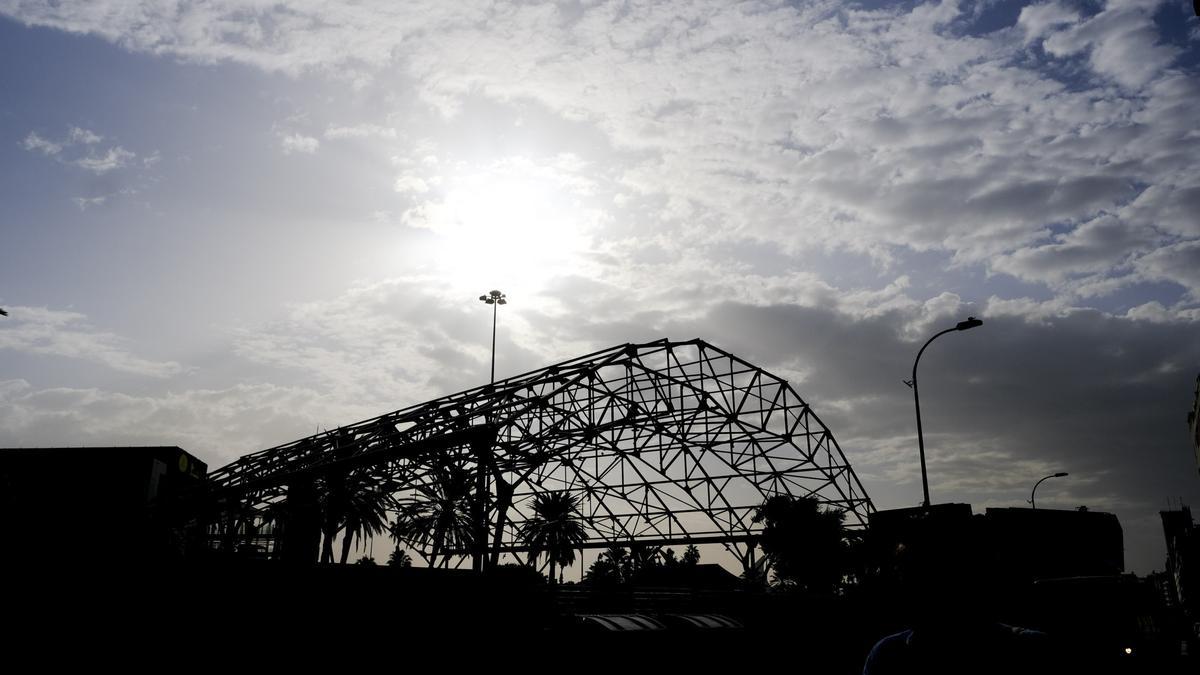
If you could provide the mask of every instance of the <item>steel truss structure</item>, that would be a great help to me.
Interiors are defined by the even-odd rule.
[[[317,492],[369,490],[392,497],[391,506],[415,502],[460,500],[472,537],[410,537],[406,543],[422,555],[442,553],[444,560],[473,558],[476,568],[498,561],[501,553],[525,551],[520,528],[529,520],[534,496],[544,491],[566,491],[575,496],[587,536],[584,547],[721,543],[745,561],[752,560],[755,538],[762,526],[752,521],[754,509],[771,495],[815,496],[822,504],[844,511],[849,528],[864,528],[873,505],[831,432],[786,381],[701,340],[661,341],[617,346],[239,458],[210,474],[210,495],[220,516],[213,518],[212,537],[226,547],[254,539],[279,553],[281,542],[296,559],[315,560],[321,504]],[[290,539],[262,524],[288,522]]]

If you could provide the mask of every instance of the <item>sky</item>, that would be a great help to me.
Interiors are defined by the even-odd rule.
[[[903,383],[924,340],[971,314],[985,325],[941,338],[921,358],[920,385],[932,500],[986,507],[1025,506],[1035,480],[1061,470],[1071,474],[1039,487],[1038,506],[1112,511],[1124,525],[1127,567],[1140,574],[1164,567],[1158,511],[1180,501],[1200,507],[1200,482],[1185,423],[1200,369],[1200,24],[1187,0],[862,2],[703,1],[443,2],[0,0],[0,304],[11,316],[0,319],[0,446],[163,444],[182,446],[215,468],[238,456],[483,383],[490,367],[491,310],[477,296],[495,287],[509,295],[499,314],[496,370],[501,378],[619,343],[700,337],[786,379],[830,427],[878,508],[916,506],[922,499],[911,391]]]

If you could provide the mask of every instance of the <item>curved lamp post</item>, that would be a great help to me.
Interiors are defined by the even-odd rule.
[[[928,508],[930,505],[930,501],[923,436],[923,431],[920,411],[917,375],[917,369],[921,356],[925,350],[936,338],[951,332],[968,330],[982,325],[982,321],[973,317],[969,317],[964,321],[958,322],[955,327],[944,330],[932,336],[924,345],[918,353],[913,365],[911,380],[904,383],[913,389],[917,423],[922,481],[924,498],[923,507]]]
[[[1065,477],[1069,475],[1067,472],[1059,472],[1044,477],[1035,483],[1031,494],[1031,498],[1029,501],[1033,509],[1036,509],[1035,499],[1037,487],[1044,481],[1051,478],[1056,478]]]
[[[494,385],[495,373],[495,355],[496,329],[498,305],[503,305],[507,303],[505,294],[498,290],[492,290],[487,294],[479,296],[479,300],[485,303],[493,306],[493,324],[492,347],[491,372],[491,381]]]

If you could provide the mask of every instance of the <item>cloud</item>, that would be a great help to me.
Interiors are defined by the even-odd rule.
[[[1200,309],[1192,308],[1169,308],[1157,301],[1151,301],[1129,309],[1125,315],[1127,319],[1157,323],[1174,323],[1178,322],[1193,323],[1200,322]]]
[[[1153,232],[1133,227],[1115,217],[1107,215],[1087,222],[1068,232],[1054,237],[1052,243],[1040,246],[1030,246],[998,258],[993,264],[993,269],[1011,274],[1023,279],[1059,284],[1072,277],[1102,273],[1123,265],[1138,254],[1154,249],[1160,242],[1160,237]]]
[[[1179,55],[1179,48],[1159,43],[1159,36],[1153,20],[1153,13],[1161,3],[1153,2],[1127,4],[1110,2],[1106,10],[1083,22],[1052,34],[1044,41],[1043,46],[1048,53],[1060,58],[1086,52],[1089,56],[1089,63],[1095,72],[1131,89],[1140,88],[1161,74]]]
[[[1138,259],[1136,266],[1139,272],[1150,279],[1174,282],[1188,289],[1193,301],[1200,301],[1200,241],[1187,241],[1160,248]]]
[[[394,185],[394,191],[401,193],[408,193],[423,194],[429,192],[429,185],[421,178],[409,173],[405,173],[396,178]]]
[[[91,155],[74,160],[71,164],[96,174],[102,174],[128,166],[136,155],[119,146],[115,146],[100,155]]]
[[[1026,44],[1045,35],[1056,28],[1077,23],[1082,16],[1074,9],[1057,2],[1049,2],[1026,6],[1021,9],[1017,23],[1024,31]]]
[[[31,132],[22,142],[22,147],[27,150],[33,152],[39,152],[45,155],[50,156],[58,155],[63,149],[62,144],[49,141],[43,138],[35,132]]]
[[[280,140],[282,148],[285,154],[299,153],[312,154],[316,152],[320,145],[320,141],[316,138],[297,133],[281,135]]]
[[[331,426],[353,416],[356,411],[340,408],[313,390],[264,384],[243,384],[221,389],[194,389],[157,395],[131,395],[98,388],[37,388],[22,380],[0,381],[0,446],[21,447],[144,445],[177,445],[197,454],[214,469],[247,452],[277,445],[318,431],[322,422]]]
[[[366,123],[355,125],[337,125],[328,127],[324,133],[325,139],[353,139],[374,137],[388,139],[396,139],[398,135],[395,128]]]
[[[306,381],[329,392],[334,399],[357,401],[381,411],[395,408],[476,385],[486,373],[488,355],[484,338],[488,326],[476,313],[466,314],[477,307],[429,292],[428,279],[410,278],[360,285],[330,300],[292,305],[284,319],[256,329],[247,329],[238,334],[234,347],[239,357],[292,374],[302,373]],[[501,347],[513,348],[511,341],[501,340]],[[511,373],[511,362],[503,368]]]
[[[103,137],[87,129],[71,126],[65,138],[58,141],[52,141],[44,138],[35,132],[31,132],[22,142],[22,147],[28,151],[41,153],[62,163],[74,166],[98,175],[129,166],[138,155],[118,145],[112,146],[101,152],[97,152],[93,147],[103,141]],[[64,155],[64,151],[73,151],[70,157]]]
[[[38,307],[15,306],[8,308],[10,316],[0,327],[0,348],[29,354],[70,358],[94,362],[115,370],[155,378],[164,378],[184,372],[184,368],[176,362],[144,359],[132,353],[127,349],[125,340],[114,334],[97,330],[87,322],[86,314]]]
[[[396,83],[451,121],[480,99],[521,110],[532,108],[600,135],[606,145],[596,158],[613,169],[616,186],[606,195],[628,229],[676,233],[658,245],[669,255],[686,256],[682,248],[719,247],[744,239],[772,241],[787,254],[848,249],[885,262],[897,249],[946,252],[956,264],[1006,272],[1065,293],[1110,293],[1130,282],[1122,256],[1099,256],[1086,283],[1064,284],[1083,249],[1067,240],[1047,242],[1048,226],[1063,237],[1104,215],[1141,203],[1138,225],[1199,237],[1185,207],[1153,212],[1151,196],[1178,194],[1186,206],[1200,144],[1190,111],[1198,89],[1189,74],[1171,69],[1179,50],[1161,41],[1152,19],[1155,3],[1109,3],[1100,9],[1054,2],[1024,7],[1013,26],[974,32],[972,6],[949,2],[869,10],[832,2],[733,5],[718,1],[629,6],[605,1],[577,7],[535,4],[490,9],[486,3],[436,3],[400,10],[389,3],[319,4],[242,8],[226,2],[151,11],[141,4],[10,3],[6,11],[26,23],[94,33],[132,49],[204,62],[232,61],[295,74],[347,70],[385,86]],[[392,138],[397,126],[389,122],[326,123],[323,139]],[[430,178],[410,168],[393,182],[408,197],[433,193]],[[318,138],[291,132],[280,139],[285,153],[316,152]],[[599,244],[619,252],[629,242],[620,234],[600,232]]]
[[[72,200],[78,207],[81,211],[85,211],[89,208],[95,206],[103,206],[108,200],[108,195],[103,195],[96,197],[80,197],[72,198]]]
[[[69,131],[68,140],[71,144],[79,144],[90,145],[98,143],[102,141],[103,137],[87,129],[72,126]]]

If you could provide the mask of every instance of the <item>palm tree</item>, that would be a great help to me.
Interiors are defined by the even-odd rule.
[[[627,551],[621,547],[611,547],[599,555],[589,568],[585,576],[585,582],[599,586],[612,586],[621,584],[626,581]]]
[[[537,559],[543,554],[548,558],[551,584],[556,582],[556,566],[567,567],[575,562],[575,550],[586,538],[586,532],[577,510],[579,499],[566,492],[557,491],[536,494],[532,508],[533,516],[522,526],[521,535],[529,549],[529,562],[536,566]]]
[[[387,565],[393,567],[407,568],[412,566],[411,556],[397,545],[394,550],[390,553],[387,561]]]
[[[474,522],[471,509],[473,493],[469,473],[452,467],[439,471],[433,482],[421,484],[415,487],[417,495],[397,504],[397,521],[391,526],[391,534],[397,544],[405,543],[421,553],[430,567],[435,567],[442,552],[447,549],[456,550],[468,550],[474,541]],[[427,557],[423,551],[430,551]],[[449,561],[449,554],[444,560]]]
[[[361,543],[364,538],[382,533],[388,527],[387,512],[394,504],[390,486],[353,489],[347,496],[342,524],[342,533],[341,564],[347,564],[353,539]]]
[[[340,531],[342,535],[340,562],[346,565],[353,542],[384,531],[387,526],[387,511],[396,505],[392,495],[396,491],[392,483],[378,484],[377,479],[363,471],[326,475],[318,484],[318,496],[322,514],[321,528],[323,536],[321,563],[334,563],[334,540]]]

